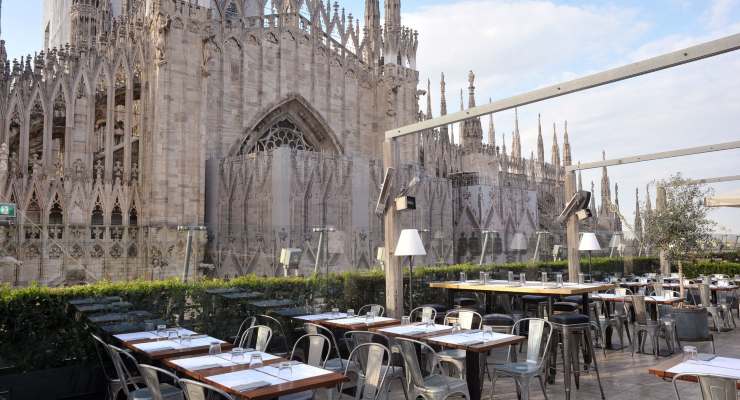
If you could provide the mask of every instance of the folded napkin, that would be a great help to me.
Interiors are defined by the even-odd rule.
[[[222,366],[223,365],[215,364],[209,364],[205,365],[201,365],[193,368],[191,368],[191,370],[196,371],[209,369],[216,368],[221,368]]]
[[[483,340],[476,339],[472,339],[474,340],[466,341],[458,343],[459,345],[468,346],[480,344],[485,343]]]
[[[260,381],[255,381],[257,382],[253,382],[246,384],[240,385],[233,387],[233,389],[240,392],[244,392],[249,391],[268,386],[270,386],[270,382]]]

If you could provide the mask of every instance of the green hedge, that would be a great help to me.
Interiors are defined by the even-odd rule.
[[[108,283],[62,288],[33,287],[14,289],[0,285],[0,365],[12,365],[15,371],[26,371],[60,366],[68,363],[93,360],[95,355],[89,335],[90,328],[82,321],[76,321],[73,311],[69,310],[66,302],[74,298],[96,296],[119,296],[133,304],[136,310],[146,310],[163,317],[170,324],[178,323],[221,338],[234,334],[247,309],[244,302],[226,301],[205,291],[212,288],[235,287],[262,292],[265,299],[280,298],[294,299],[298,304],[319,301],[344,309],[371,303],[385,303],[385,281],[381,270],[351,273],[333,274],[328,277],[292,278],[265,278],[249,276],[228,280],[209,280],[184,284],[174,280],[148,282]],[[468,264],[438,267],[420,267],[414,269],[414,304],[443,303],[446,299],[440,290],[428,288],[428,282],[455,279],[462,270],[474,278],[481,269],[503,278],[508,270],[525,271],[530,279],[539,279],[539,271],[559,272],[567,270],[567,263],[562,261],[482,266]],[[625,262],[632,264],[632,271],[637,274],[657,271],[658,261],[654,258],[632,258],[627,260],[604,258],[593,258],[594,275],[624,271]],[[708,260],[686,265],[685,270],[688,276],[710,273],[740,274],[740,263],[726,261]],[[583,269],[587,270],[587,260],[583,260]]]

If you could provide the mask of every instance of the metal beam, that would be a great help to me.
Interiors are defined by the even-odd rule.
[[[740,148],[740,141],[735,141],[711,145],[688,148],[663,152],[640,155],[630,157],[586,163],[580,163],[565,167],[566,172],[581,170],[585,170],[618,165],[628,164],[654,160],[670,158],[714,152]]]
[[[710,178],[696,179],[690,180],[686,183],[693,185],[708,184],[725,182],[740,181],[740,175],[733,175],[735,176],[730,176]]]
[[[489,114],[592,88],[684,64],[740,49],[740,33],[729,36],[630,64],[562,83],[539,89],[462,111],[398,128],[386,131],[386,140],[462,121],[470,118],[483,116]]]
[[[731,197],[717,197],[705,198],[705,206],[714,208],[719,207],[729,207],[740,208],[740,197]]]

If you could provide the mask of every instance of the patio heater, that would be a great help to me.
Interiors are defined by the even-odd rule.
[[[537,238],[536,244],[532,260],[534,262],[539,261],[539,257],[540,245],[542,238],[543,235],[550,235],[550,232],[546,231],[538,231],[536,232]]]
[[[522,253],[527,251],[528,245],[526,236],[521,232],[516,232],[514,235],[510,244],[510,249],[518,252],[518,260],[516,261],[521,261]]]
[[[205,231],[208,229],[204,226],[200,225],[181,225],[176,227],[178,232],[187,231],[186,248],[186,254],[184,262],[182,278],[182,282],[187,282],[187,280],[190,268],[190,262],[192,251],[193,231]]]
[[[579,251],[588,251],[589,257],[589,275],[593,281],[592,268],[592,251],[600,251],[601,247],[599,243],[595,233],[589,232],[584,232],[581,238],[579,246]]]
[[[622,233],[614,233],[610,240],[609,246],[610,250],[610,258],[613,257],[613,254],[614,252],[616,248],[619,254],[619,249],[622,245]]]
[[[312,232],[319,233],[319,237],[316,255],[314,274],[318,274],[320,265],[322,252],[324,253],[323,260],[324,264],[326,284],[325,295],[328,300],[329,294],[329,273],[328,250],[328,233],[337,230],[333,227],[323,226],[317,226],[312,229]]]
[[[426,255],[426,252],[418,230],[414,229],[402,229],[394,254],[396,257],[409,257],[409,303],[410,309],[413,309],[413,256],[422,256]]]

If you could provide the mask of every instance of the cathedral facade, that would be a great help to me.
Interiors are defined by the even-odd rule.
[[[207,226],[207,231],[195,232],[190,274],[228,277],[252,273],[270,276],[284,274],[278,260],[282,248],[301,248],[300,261],[292,273],[311,274],[319,264],[334,271],[372,268],[383,239],[382,219],[373,213],[384,174],[381,150],[384,131],[431,117],[431,87],[420,91],[416,58],[418,33],[401,25],[400,0],[386,0],[382,25],[379,0],[367,0],[362,21],[335,4],[317,0],[69,0],[45,2],[45,48],[36,55],[10,61],[3,45],[0,51],[0,193],[2,200],[18,204],[17,224],[2,228],[0,279],[20,286],[35,281],[52,286],[103,280],[158,279],[181,275],[186,253],[186,226]],[[571,159],[566,130],[562,155],[554,133],[550,159],[546,161],[541,129],[536,156],[523,157],[517,123],[510,151],[496,145],[492,122],[485,145],[480,119],[462,123],[457,136],[443,127],[400,140],[401,182],[416,179],[417,210],[402,214],[402,227],[421,229],[429,251],[422,264],[470,261],[480,256],[482,230],[497,230],[487,262],[532,258],[532,251],[513,250],[511,244],[517,234],[533,242],[542,231],[550,232],[550,243],[562,243],[562,228],[552,222],[563,205],[563,164]],[[474,75],[470,74],[469,106],[475,106]],[[447,111],[443,76],[439,93],[442,113]],[[426,95],[427,112],[420,111],[419,102]],[[317,250],[319,234],[324,242],[323,253]],[[608,209],[603,219],[614,218]]]

